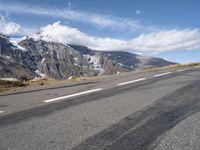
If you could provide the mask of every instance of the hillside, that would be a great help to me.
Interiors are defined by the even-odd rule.
[[[18,42],[13,41],[8,37],[1,34],[0,37],[0,77],[12,77],[23,80],[24,79],[31,79],[35,77],[42,77],[60,79],[65,79],[71,76],[95,76],[102,75],[115,74],[118,72],[127,72],[142,69],[145,67],[158,67],[174,64],[170,62],[163,59],[138,55],[127,52],[113,51],[97,51],[90,49],[86,46],[70,45],[54,42],[45,41],[40,39],[35,39],[31,37],[27,37],[22,40]]]

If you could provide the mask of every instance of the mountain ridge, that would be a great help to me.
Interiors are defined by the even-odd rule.
[[[72,76],[95,76],[102,75],[115,74],[118,72],[128,72],[141,69],[148,66],[149,67],[154,66],[158,67],[169,65],[174,63],[165,60],[160,58],[148,57],[121,51],[99,51],[93,50],[85,46],[78,45],[66,44],[56,42],[46,41],[39,39],[35,39],[30,36],[22,39],[18,42],[13,41],[7,36],[0,34],[0,77],[14,77],[18,79],[31,79],[35,77],[42,77],[60,79],[66,79]]]

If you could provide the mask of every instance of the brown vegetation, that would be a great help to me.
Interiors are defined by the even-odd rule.
[[[15,89],[15,88],[27,86],[27,84],[25,84],[19,81],[8,81],[0,80],[0,92],[6,91],[11,89]]]

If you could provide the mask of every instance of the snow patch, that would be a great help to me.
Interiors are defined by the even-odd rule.
[[[75,63],[74,61],[74,65],[80,67],[79,62],[79,58],[78,57],[74,57]]]
[[[78,57],[74,57],[75,62],[78,62],[79,58]]]
[[[170,60],[166,58],[162,58],[165,59],[163,60],[170,61]]]
[[[68,44],[64,44],[66,47],[71,48]]]
[[[46,75],[37,69],[35,72],[36,73],[41,77],[45,78],[46,76]]]
[[[73,64],[76,66],[81,66],[76,63]]]
[[[27,50],[19,45],[16,41],[12,40],[10,40],[10,41],[13,46],[12,48],[15,49],[19,49],[23,51],[27,51]]]
[[[42,58],[41,65],[44,63],[45,59],[46,58]]]
[[[116,63],[119,65],[123,67],[129,68],[133,69],[133,66],[125,65],[121,63]]]
[[[121,66],[127,66],[121,63],[116,63]]]
[[[7,81],[20,81],[18,79],[14,78],[0,78],[0,80]]]
[[[7,59],[11,59],[11,57],[10,56],[6,56]]]
[[[136,55],[143,55],[143,54],[139,52],[135,52]]]
[[[101,65],[100,62],[100,57],[95,55],[93,56],[92,56],[88,54],[87,55],[83,55],[84,57],[92,67],[91,69],[93,69],[100,72],[100,74],[104,72],[104,70]]]
[[[17,43],[23,40],[27,39],[27,37],[23,36],[25,37],[13,38],[11,36],[10,40],[17,42]]]

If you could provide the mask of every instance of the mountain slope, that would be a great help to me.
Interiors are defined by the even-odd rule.
[[[23,47],[33,54],[38,58],[38,61],[36,62],[37,66],[36,65],[35,69],[39,74],[43,74],[47,76],[47,77],[59,79],[66,78],[72,75],[76,76],[80,76],[80,72],[82,71],[80,65],[84,63],[83,61],[76,61],[75,58],[77,58],[77,60],[81,60],[82,56],[77,52],[71,48],[59,43],[47,42],[41,40],[35,41],[34,39],[30,38],[19,42],[19,45]],[[76,63],[78,65],[73,65]]]
[[[34,77],[35,75],[35,74],[31,68],[27,66],[33,66],[35,65],[34,61],[32,61],[31,57],[32,57],[30,53],[16,43],[10,40],[9,39],[7,36],[0,34],[0,77],[12,77],[24,79],[25,78],[30,79]]]
[[[113,52],[105,51],[98,51],[92,50],[84,46],[72,45],[68,45],[60,43],[44,41],[40,39],[35,39],[30,37],[24,38],[21,42],[17,43],[9,39],[9,37],[0,34],[0,77],[15,77],[19,79],[30,79],[39,76],[43,77],[59,79],[63,79],[67,78],[71,76],[93,76],[109,74],[115,74],[118,72],[126,72],[135,70],[143,68],[149,66],[163,66],[173,64],[165,60],[159,58],[147,57],[126,52],[112,51]]]
[[[88,48],[84,46],[73,45],[69,45],[80,52],[84,54],[91,55],[95,55],[96,53],[100,53],[109,60],[112,60],[116,64],[121,66],[127,69],[132,70],[137,70],[142,69],[146,67],[160,67],[169,65],[174,64],[176,64],[165,60],[161,58],[152,57],[144,56],[136,54],[128,53],[130,52],[116,51],[95,51]]]

